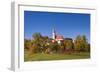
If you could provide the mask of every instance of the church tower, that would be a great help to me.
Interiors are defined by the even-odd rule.
[[[52,39],[53,44],[55,42],[57,42],[59,45],[64,39],[62,35],[58,35],[55,30],[55,28],[53,28],[52,33],[52,37],[53,41]]]
[[[52,34],[52,39],[56,40],[54,39],[56,39],[56,32],[54,28],[53,27]]]

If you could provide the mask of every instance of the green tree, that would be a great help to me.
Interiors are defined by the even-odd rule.
[[[51,44],[50,47],[52,52],[54,53],[58,53],[59,47],[58,43],[56,42],[55,42]]]
[[[65,40],[64,43],[66,49],[73,49],[73,41],[71,40]]]
[[[74,42],[74,46],[76,51],[87,51],[89,47],[87,40],[85,35],[82,36],[78,35],[75,40]]]
[[[59,44],[58,45],[58,53],[63,53],[63,52],[65,48],[64,42],[63,42]]]
[[[25,39],[24,40],[24,50],[30,50],[31,46],[32,45],[31,40]]]
[[[50,41],[48,37],[49,36],[43,36],[39,33],[35,33],[34,35],[33,33],[33,39],[34,43],[32,43],[36,46],[38,46],[37,49],[38,52],[36,53],[45,53],[45,52],[48,47]]]
[[[82,48],[83,47],[82,42],[82,37],[79,35],[78,35],[75,40],[74,42],[74,46],[76,51],[80,51]]]
[[[34,33],[32,36],[34,40],[36,40],[40,41],[40,40],[42,36],[41,34],[37,32],[38,33]]]

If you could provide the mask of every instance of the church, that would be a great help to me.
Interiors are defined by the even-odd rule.
[[[57,34],[55,29],[53,29],[52,32],[52,42],[57,42],[59,45],[64,39],[65,38],[61,35],[59,35]]]

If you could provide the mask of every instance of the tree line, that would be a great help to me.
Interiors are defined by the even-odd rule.
[[[62,43],[59,44],[56,42],[53,43],[51,38],[50,38],[47,36],[42,36],[41,33],[36,33],[32,35],[32,39],[24,39],[24,50],[28,52],[29,54],[40,53],[52,54],[52,53],[56,54],[54,53],[64,54],[76,52],[90,52],[90,44],[89,44],[85,35],[80,36],[80,35],[77,36],[74,41],[72,40],[70,40],[64,39]]]

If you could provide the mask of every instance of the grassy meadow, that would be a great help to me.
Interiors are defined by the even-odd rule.
[[[82,52],[78,53],[66,54],[48,54],[40,53],[29,55],[27,53],[23,56],[26,56],[24,57],[24,61],[43,61],[47,60],[45,61],[50,60],[66,60],[79,59],[86,59],[90,58],[90,53],[88,52]]]

